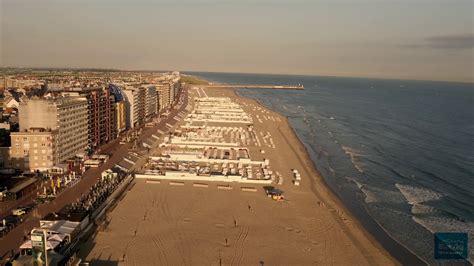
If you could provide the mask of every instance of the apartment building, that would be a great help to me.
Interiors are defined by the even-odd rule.
[[[15,132],[11,133],[11,143],[12,143],[9,154],[9,167],[24,170],[37,170],[44,171],[51,168],[55,165],[60,162],[58,154],[58,130],[47,130],[43,128],[31,128],[31,130],[24,132]]]
[[[21,103],[19,107],[19,116],[20,132],[12,132],[10,136],[11,138],[10,159],[13,167],[24,170],[45,170],[53,166],[58,163],[73,157],[77,154],[85,151],[88,145],[88,100],[84,97],[61,97],[54,99],[44,99],[34,98]]]
[[[89,88],[82,88],[80,94],[88,99],[89,123],[89,144],[90,148],[95,149],[103,145],[116,138],[115,111],[115,101],[108,88],[104,87],[93,87]]]
[[[50,89],[51,92],[59,93],[64,96],[77,96],[86,97],[88,104],[88,143],[89,149],[94,150],[103,145],[116,138],[117,134],[115,99],[109,87],[101,86],[96,87],[66,88]]]
[[[126,130],[127,126],[126,119],[126,106],[125,101],[117,101],[119,102],[115,102],[115,109],[116,113],[115,117],[116,131],[117,135],[121,133]]]
[[[164,110],[170,106],[170,88],[168,84],[160,84],[155,86],[158,95],[158,99],[159,105],[158,107],[160,112]]]
[[[126,120],[126,113],[125,96],[122,89],[122,86],[117,84],[112,84],[112,83],[108,85],[109,89],[114,98],[115,112],[115,122],[116,132],[117,136],[121,133],[125,131],[127,127]]]
[[[123,91],[125,98],[126,122],[127,128],[133,128],[137,126],[142,125],[145,121],[145,99],[146,95],[145,88],[140,86],[125,86]]]
[[[145,88],[145,104],[144,109],[145,107],[145,120],[149,119],[156,114],[157,114],[158,110],[157,96],[156,87],[152,85],[146,85]]]

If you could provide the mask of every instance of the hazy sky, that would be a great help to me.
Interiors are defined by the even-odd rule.
[[[0,39],[0,66],[56,67],[94,67],[128,69],[217,71],[222,72],[277,73],[327,75],[474,81],[474,35],[473,26],[474,0],[240,0],[199,0],[175,1],[129,0],[0,0]]]

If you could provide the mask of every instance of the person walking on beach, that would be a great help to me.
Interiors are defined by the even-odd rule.
[[[234,227],[237,227],[237,223],[235,217],[234,220]]]
[[[251,205],[249,203],[248,208],[249,212],[251,209]]]

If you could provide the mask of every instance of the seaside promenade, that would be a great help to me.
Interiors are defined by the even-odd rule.
[[[33,228],[38,226],[41,218],[52,212],[56,212],[60,210],[65,206],[75,201],[79,198],[95,184],[100,177],[103,171],[111,168],[122,160],[129,152],[132,147],[132,143],[120,144],[118,139],[101,147],[101,153],[112,155],[108,161],[97,168],[91,168],[86,171],[79,182],[72,187],[64,191],[53,201],[39,205],[31,212],[24,217],[24,221],[3,237],[0,243],[0,253],[6,257],[10,254],[12,250],[16,253],[18,248],[24,240],[24,238]],[[149,128],[143,127],[143,131],[138,138],[137,142],[141,142],[147,139],[160,128],[164,128],[166,124],[176,124],[176,120],[172,118],[185,109],[188,103],[186,90],[183,90],[184,98],[183,104],[178,108],[171,111],[169,116],[161,121],[153,127]],[[143,159],[135,165],[133,170],[142,166],[144,162]]]
[[[133,188],[128,191],[114,210],[106,215],[104,226],[85,244],[80,256],[90,263],[149,264],[217,265],[294,264],[303,265],[312,264],[335,265],[394,265],[398,264],[348,213],[336,197],[329,190],[313,167],[303,147],[288,124],[286,118],[261,106],[253,100],[237,96],[233,89],[195,89],[189,89],[190,101],[194,102],[194,97],[228,97],[242,108],[251,118],[256,137],[256,141],[246,145],[252,160],[268,159],[273,173],[278,172],[282,180],[273,185],[284,192],[285,201],[274,201],[266,196],[262,185],[216,181],[206,181],[206,186],[196,186],[192,180],[173,181],[164,179],[148,183],[146,179],[135,179]],[[302,176],[298,187],[294,185],[294,172],[296,168]],[[211,124],[207,121],[207,126],[229,127],[228,123]],[[179,126],[186,126],[187,121],[181,120]],[[157,150],[151,152],[156,155],[162,153]],[[243,190],[250,186],[256,190]],[[224,186],[229,189],[218,189]]]

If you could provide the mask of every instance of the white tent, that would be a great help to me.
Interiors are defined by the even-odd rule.
[[[46,243],[47,250],[51,250],[57,247],[60,243],[61,242],[55,241],[51,241],[49,239]],[[26,240],[20,247],[20,249],[31,249],[32,247],[32,245],[31,240]]]

